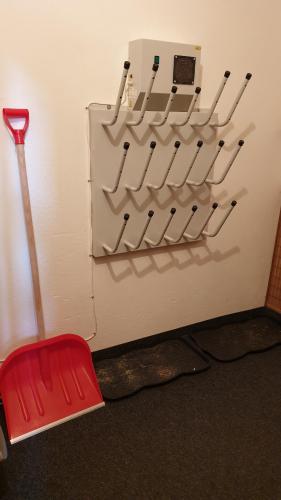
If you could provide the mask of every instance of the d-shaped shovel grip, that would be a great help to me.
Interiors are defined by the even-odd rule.
[[[16,145],[20,144],[24,144],[25,135],[29,125],[29,113],[28,109],[19,109],[3,108],[3,118],[13,137]],[[14,128],[12,125],[11,120],[16,120],[19,119],[24,119],[25,121],[23,127],[19,129]]]

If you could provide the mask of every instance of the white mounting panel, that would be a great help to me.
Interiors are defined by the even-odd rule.
[[[193,45],[187,44],[145,39],[140,39],[129,42],[129,53],[128,57],[131,64],[129,73],[133,75],[134,86],[138,94],[145,91],[151,75],[151,69],[154,62],[154,57],[159,55],[159,67],[153,88],[153,93],[169,93],[170,89],[173,84],[177,85],[178,89],[178,94],[186,94],[190,95],[194,93],[195,88],[200,85],[201,72],[200,65],[201,47]],[[193,85],[182,85],[173,81],[173,76],[174,56],[188,56],[196,59],[195,66],[195,76]]]
[[[105,105],[89,104],[92,207],[93,245],[93,256],[98,257],[108,255],[103,245],[114,247],[123,222],[124,213],[129,213],[130,217],[120,244],[115,254],[129,252],[123,241],[135,244],[138,240],[147,219],[147,214],[150,209],[155,211],[146,235],[156,242],[165,224],[171,208],[175,207],[177,211],[167,232],[170,237],[177,238],[184,226],[193,205],[198,205],[198,209],[187,231],[195,233],[210,208],[210,187],[204,183],[201,187],[184,186],[174,190],[165,185],[158,191],[150,190],[145,186],[149,183],[160,184],[173,151],[176,139],[182,142],[166,182],[171,181],[179,183],[184,176],[189,161],[194,153],[198,139],[204,141],[195,165],[189,176],[189,180],[200,181],[205,174],[217,147],[216,129],[209,126],[202,128],[193,128],[189,125],[182,127],[173,127],[168,124],[155,128],[148,124],[159,117],[159,113],[146,112],[143,122],[137,127],[126,126],[126,120],[136,119],[139,113],[121,109],[117,123],[112,126],[105,126],[101,123],[108,121],[112,115],[112,111]],[[140,178],[149,149],[149,143],[154,140],[157,144],[143,186],[138,193],[126,190],[126,184],[136,186]],[[117,192],[110,194],[103,191],[103,186],[112,187],[116,180],[125,141],[129,141],[130,145]],[[203,121],[207,112],[193,112],[190,123]],[[182,113],[170,113],[169,122],[181,119]],[[153,248],[143,241],[138,250]],[[163,240],[159,246],[167,246],[167,242]],[[179,243],[187,243],[183,238]]]

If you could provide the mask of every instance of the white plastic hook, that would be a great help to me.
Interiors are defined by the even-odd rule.
[[[185,225],[178,238],[173,238],[167,235],[164,236],[164,239],[169,242],[172,243],[178,243],[182,238],[190,223],[198,208],[197,205],[194,205],[188,217]]]
[[[112,248],[105,244],[102,245],[104,250],[109,254],[112,254],[116,252],[118,248],[124,232],[128,221],[130,216],[128,213],[125,213],[123,219],[123,223],[120,230],[115,246]]]
[[[173,183],[167,183],[167,186],[169,186],[173,188],[179,188],[183,187],[187,180],[189,174],[191,170],[194,165],[198,155],[200,151],[204,141],[200,140],[197,143],[197,148],[189,164],[183,180],[182,182],[177,184]]]
[[[131,187],[133,186],[126,185],[126,189],[130,191],[137,192],[140,190],[144,182],[149,166],[151,162],[154,151],[156,146],[156,142],[155,141],[151,141],[150,146],[150,150],[148,156],[146,160],[145,166],[140,180],[137,186],[135,187]]]
[[[125,124],[128,126],[136,126],[140,124],[143,120],[148,104],[153,86],[154,82],[158,69],[159,65],[157,64],[153,64],[152,71],[151,79],[150,79],[148,87],[145,93],[138,120],[133,121],[129,121]]]
[[[118,171],[117,177],[114,185],[113,188],[109,188],[105,186],[102,188],[104,192],[110,193],[114,193],[117,191],[120,181],[125,163],[125,162],[130,144],[129,142],[124,142],[123,147],[123,152]]]
[[[177,87],[176,86],[172,86],[171,90],[167,103],[164,113],[160,121],[154,121],[149,124],[152,126],[161,126],[166,122],[173,103],[177,91]]]
[[[207,177],[209,174],[214,165],[217,158],[224,144],[224,140],[220,140],[218,144],[217,148],[209,166],[209,167],[203,178],[199,181],[192,181],[187,179],[186,182],[186,184],[197,187],[201,186],[206,181]]]
[[[176,212],[176,208],[172,208],[170,211],[169,218],[168,218],[164,228],[159,238],[156,242],[152,240],[149,238],[145,238],[144,241],[151,246],[156,246],[160,245],[161,241],[162,241],[169,226]]]
[[[183,237],[190,240],[195,240],[199,238],[209,221],[212,216],[214,212],[217,208],[218,207],[218,203],[213,203],[212,207],[210,209],[208,214],[206,218],[201,225],[198,230],[196,234],[194,235],[184,232]]]
[[[152,218],[154,214],[154,211],[152,210],[151,209],[148,213],[147,219],[144,227],[140,237],[136,244],[134,245],[131,243],[127,241],[124,241],[124,245],[126,246],[128,250],[137,250],[140,246],[146,233]]]
[[[110,126],[115,124],[118,118],[119,113],[122,101],[122,99],[126,82],[127,77],[129,68],[130,68],[130,63],[129,61],[125,61],[124,63],[122,76],[116,102],[114,109],[114,113],[112,118],[110,121],[101,123],[104,126]]]
[[[176,141],[174,145],[174,150],[170,161],[168,165],[164,176],[161,183],[157,186],[149,184],[148,183],[147,188],[155,190],[157,190],[161,189],[164,185],[167,178],[174,162],[176,155],[181,144],[180,141]]]
[[[193,96],[192,100],[188,109],[187,112],[185,119],[181,122],[171,122],[170,125],[179,127],[184,126],[189,122],[191,115],[196,105],[201,89],[200,87],[196,87],[195,92]]]
[[[206,118],[203,122],[199,123],[191,124],[192,127],[202,127],[208,124],[210,121],[217,105],[224,89],[230,75],[230,71],[225,71],[223,79],[217,92],[214,99]]]
[[[211,237],[215,237],[220,231],[222,227],[231,213],[234,208],[237,204],[236,200],[233,200],[231,203],[230,207],[227,210],[224,216],[221,221],[218,225],[215,230],[211,232],[207,231],[203,231],[202,233],[204,236]]]
[[[210,125],[214,127],[222,127],[228,124],[230,121],[239,103],[252,75],[251,73],[247,73],[240,89],[229,112],[225,119],[221,122],[217,123],[211,123]]]
[[[244,143],[244,140],[239,140],[239,141],[236,148],[225,169],[222,175],[217,179],[206,178],[205,182],[209,184],[219,185],[225,178],[230,169],[239,153]]]

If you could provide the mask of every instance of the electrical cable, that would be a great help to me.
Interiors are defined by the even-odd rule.
[[[93,226],[92,211],[92,207],[91,176],[90,148],[90,133],[89,118],[87,124],[87,135],[88,157],[88,189],[89,189],[88,193],[89,225],[90,249],[89,256],[90,254],[91,264],[91,299],[93,303],[92,311],[93,315],[94,331],[90,337],[85,340],[90,340],[96,337],[98,328],[97,322],[97,318],[95,306],[94,278],[94,269],[93,246]]]

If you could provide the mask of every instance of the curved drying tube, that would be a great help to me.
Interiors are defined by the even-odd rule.
[[[217,105],[224,89],[230,75],[230,71],[225,71],[223,79],[217,92],[214,99],[208,114],[204,121],[200,123],[191,124],[192,127],[202,127],[208,124],[210,121]]]
[[[130,216],[128,213],[125,213],[123,219],[123,223],[120,230],[115,246],[112,248],[105,244],[102,245],[103,249],[109,254],[112,254],[116,252],[118,248],[124,232],[128,221]]]
[[[186,126],[184,125],[188,124],[189,120],[197,102],[201,89],[200,87],[196,87],[195,92],[193,96],[192,100],[188,109],[187,112],[185,119],[181,122],[171,122],[170,125],[173,126],[179,126],[177,127]]]
[[[140,237],[136,244],[134,245],[131,243],[127,241],[124,241],[124,244],[128,250],[137,250],[140,246],[146,233],[152,218],[154,214],[154,211],[152,210],[151,209],[148,213],[147,219],[144,227]]]
[[[145,166],[140,180],[137,186],[133,187],[134,186],[125,185],[126,189],[130,191],[137,192],[141,189],[142,186],[148,170],[152,157],[154,151],[156,146],[156,142],[154,141],[153,140],[150,144],[150,149],[149,154],[146,160]]]
[[[189,164],[184,178],[182,182],[177,184],[169,182],[167,185],[168,186],[172,188],[179,188],[183,187],[186,182],[186,181],[191,170],[194,165],[201,148],[203,144],[203,141],[199,140],[197,143],[197,148]]]
[[[128,73],[128,71],[130,67],[130,63],[129,61],[125,61],[124,63],[122,76],[118,93],[115,106],[114,108],[114,112],[113,116],[111,120],[107,122],[102,122],[103,127],[104,126],[110,126],[115,124],[118,118],[119,113],[121,105],[126,81]]]
[[[220,231],[222,227],[226,221],[232,211],[237,204],[236,200],[233,200],[231,203],[230,207],[227,210],[223,218],[215,230],[211,232],[207,231],[203,231],[202,234],[203,235],[209,237],[215,237]]]
[[[188,217],[185,225],[178,238],[173,238],[166,235],[164,237],[165,240],[172,243],[177,243],[182,239],[183,235],[188,227],[194,215],[198,208],[197,205],[194,205]]]
[[[157,190],[161,189],[164,185],[167,178],[174,162],[177,152],[181,144],[180,141],[176,141],[174,145],[174,150],[170,161],[167,168],[164,176],[161,183],[157,186],[149,184],[146,187],[149,189]]]
[[[129,142],[124,142],[123,147],[123,152],[118,171],[117,177],[114,185],[113,188],[108,188],[110,187],[103,186],[103,191],[109,193],[115,193],[117,190],[119,185],[123,170],[128,151],[130,144]]]
[[[171,90],[167,103],[164,113],[160,121],[154,121],[150,123],[150,126],[161,126],[166,122],[173,103],[177,91],[177,87],[176,86],[172,86]]]
[[[218,179],[214,179],[206,178],[205,182],[209,184],[219,185],[225,178],[230,169],[239,153],[244,143],[244,140],[239,140],[239,141],[236,148],[225,169],[223,173]]]
[[[228,124],[230,121],[237,107],[246,88],[252,76],[252,74],[251,73],[247,73],[240,89],[228,114],[225,119],[221,122],[217,123],[211,123],[210,125],[214,127],[222,127]]]
[[[172,208],[170,211],[169,218],[168,218],[164,228],[159,238],[156,242],[151,240],[150,238],[145,238],[144,241],[151,246],[156,246],[160,245],[161,241],[162,241],[169,226],[176,212],[176,208]]]
[[[157,64],[153,64],[152,71],[151,80],[150,78],[149,84],[145,93],[142,105],[138,119],[134,121],[130,121],[126,122],[127,127],[128,126],[136,126],[140,124],[143,120],[148,104],[153,86],[154,82],[158,69],[159,65]]]
[[[218,144],[217,148],[210,164],[207,171],[204,176],[200,181],[191,181],[187,179],[186,182],[186,184],[197,187],[201,186],[206,180],[210,172],[213,167],[218,156],[224,144],[224,140],[220,140]]]
[[[213,214],[217,207],[218,207],[218,203],[213,203],[212,207],[211,207],[207,216],[205,220],[204,220],[196,234],[194,235],[184,232],[182,236],[187,239],[191,240],[195,240],[199,238]]]

